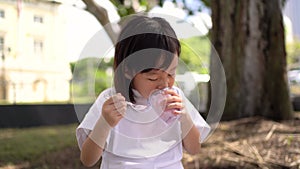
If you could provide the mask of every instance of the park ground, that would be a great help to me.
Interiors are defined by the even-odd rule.
[[[277,169],[284,168],[300,169],[300,113],[296,113],[293,120],[278,122],[273,121],[259,117],[246,118],[234,121],[221,122],[215,131],[204,144],[203,142],[201,153],[193,156],[184,153],[183,162],[185,169],[194,169],[241,168],[273,168]],[[24,144],[23,151],[21,146],[16,150],[10,147],[15,147],[11,140],[6,145],[2,142],[9,138],[13,139],[14,129],[0,129],[0,136],[0,168],[3,169],[86,169],[79,161],[79,152],[74,135],[77,124],[64,126],[40,127],[32,129],[20,129],[22,134],[29,135],[25,132],[31,133],[30,139],[34,138],[34,140],[25,140],[23,135],[18,137],[19,141],[14,144]],[[50,133],[51,138],[44,137],[42,133]],[[62,135],[71,137],[71,139],[59,139]],[[33,130],[42,136],[40,137],[31,132]],[[91,169],[99,169],[99,162],[98,164]],[[54,145],[45,148],[41,145]],[[34,145],[28,144],[29,141],[34,143]],[[30,149],[36,149],[41,151],[33,151]],[[18,153],[7,151],[20,151]],[[25,149],[32,146],[29,150]]]

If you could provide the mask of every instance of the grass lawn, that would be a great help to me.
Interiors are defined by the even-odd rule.
[[[31,163],[32,162],[47,153],[58,151],[58,150],[73,146],[77,144],[75,136],[75,130],[78,124],[69,124],[71,125],[53,126],[48,126],[28,128],[16,128],[0,129],[0,168],[4,166],[27,162]]]
[[[258,117],[247,118],[238,120],[222,122],[210,138],[203,144],[199,154],[192,156],[185,153],[182,160],[185,169],[212,168],[290,168],[300,169],[300,163],[299,157],[300,153],[300,113],[295,113],[295,117],[293,120],[277,122]],[[0,129],[0,169],[86,169],[80,162],[79,158],[80,154],[75,136],[75,130],[78,124],[70,124],[72,125],[40,127],[17,129]],[[100,161],[95,165],[92,169],[99,169]]]

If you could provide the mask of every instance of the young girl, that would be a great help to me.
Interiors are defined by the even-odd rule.
[[[77,129],[76,134],[81,153],[80,158],[82,162],[85,166],[93,166],[102,156],[101,169],[184,169],[181,161],[183,153],[183,147],[189,154],[195,154],[199,152],[200,148],[200,144],[206,137],[211,129],[208,125],[184,95],[180,89],[174,86],[176,70],[180,53],[180,44],[174,31],[166,20],[156,17],[151,18],[146,16],[137,15],[130,18],[122,30],[115,48],[114,65],[114,87],[107,89],[100,94]]]

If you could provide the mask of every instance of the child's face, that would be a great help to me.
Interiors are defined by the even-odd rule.
[[[175,79],[176,70],[178,63],[178,58],[179,57],[175,56],[170,66],[165,70],[156,69],[152,69],[151,71],[143,73],[138,73],[133,79],[133,88],[137,90],[144,98],[148,98],[152,91],[156,89],[162,89],[167,87],[171,87],[174,85]]]

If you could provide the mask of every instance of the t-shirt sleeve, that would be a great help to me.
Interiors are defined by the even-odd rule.
[[[105,101],[106,100],[104,96],[105,96],[108,91],[109,93],[108,89],[101,93],[93,104],[90,108],[86,114],[84,118],[76,130],[76,136],[79,148],[80,148],[81,151],[82,145],[87,138],[90,133],[93,129],[97,121],[100,117],[103,104]]]
[[[185,106],[190,116],[193,121],[194,125],[196,126],[200,133],[200,141],[201,143],[204,142],[210,132],[211,128],[208,124],[200,114],[196,108],[193,105],[185,96],[183,92],[183,91],[180,90],[180,94],[182,97],[184,101]]]

